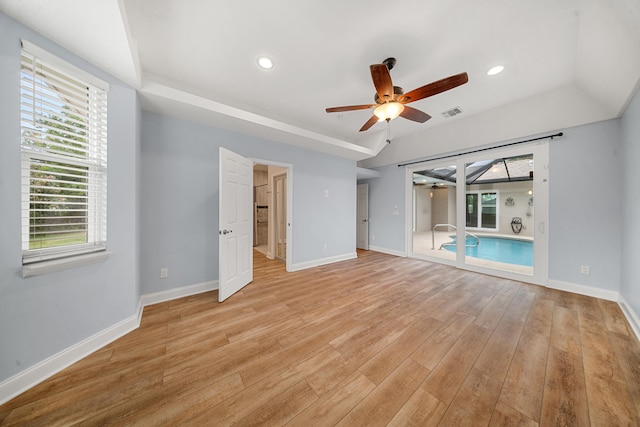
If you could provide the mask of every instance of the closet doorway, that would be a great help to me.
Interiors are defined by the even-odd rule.
[[[291,214],[290,203],[292,187],[290,181],[291,165],[277,164],[266,161],[253,159],[254,163],[254,208],[254,223],[253,246],[258,253],[270,259],[274,259],[286,264],[288,271],[292,251],[290,242],[291,226]]]
[[[253,245],[256,250],[266,255],[268,246],[269,203],[268,165],[254,165],[254,171],[253,176],[254,184],[253,188],[254,198],[254,216],[253,239]]]

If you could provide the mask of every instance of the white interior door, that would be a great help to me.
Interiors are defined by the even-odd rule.
[[[252,281],[252,269],[253,255],[252,248],[253,202],[252,198],[253,180],[253,161],[220,147],[219,154],[219,168],[220,172],[219,185],[219,302],[223,301]]]
[[[369,230],[368,223],[369,225],[368,210],[368,184],[358,184],[357,189],[357,248],[368,250],[369,248]]]

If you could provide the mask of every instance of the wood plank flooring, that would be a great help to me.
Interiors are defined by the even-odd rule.
[[[574,426],[640,425],[640,344],[615,303],[455,269],[451,267],[360,250],[358,259],[287,274],[283,265],[255,252],[254,282],[223,303],[218,303],[215,291],[145,307],[141,327],[0,407],[0,425],[238,425],[341,426],[473,425]]]

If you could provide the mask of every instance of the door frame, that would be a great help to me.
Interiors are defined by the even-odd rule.
[[[282,213],[280,212],[277,191],[278,181],[283,181],[286,185],[287,181],[287,176],[286,172],[272,176],[272,185],[273,215],[273,219],[274,228],[273,233],[275,237],[274,241],[275,247],[274,259],[286,262],[286,250],[287,238],[286,229],[289,228],[285,226],[285,258],[280,257],[278,247],[279,243],[280,225],[279,217]],[[284,204],[285,210],[284,214],[285,216],[284,221],[285,225],[287,222],[286,213],[286,209],[288,205],[286,186],[283,189],[284,191]]]
[[[291,272],[293,263],[293,192],[293,166],[292,164],[258,158],[252,157],[248,157],[254,164],[258,164],[277,167],[285,169],[286,179],[286,222],[287,226],[286,233],[286,239],[287,243],[286,248],[286,255],[285,266],[287,272]]]

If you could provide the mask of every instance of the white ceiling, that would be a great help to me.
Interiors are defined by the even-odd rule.
[[[394,2],[375,0],[272,1],[175,0],[0,0],[0,10],[140,90],[144,110],[162,113],[358,160],[365,166],[377,166],[474,145],[479,145],[621,116],[637,87],[640,76],[640,0],[405,0]],[[371,110],[326,114],[325,107],[373,103],[374,90],[368,67],[389,57],[396,57],[397,63],[391,74],[394,84],[408,90],[466,70],[470,83],[410,105],[434,117],[423,125],[400,118],[391,122],[392,144],[386,145],[387,127],[381,122],[366,132],[357,132],[372,114]],[[273,59],[276,67],[267,71],[257,68],[256,57],[265,54]],[[440,113],[458,106],[465,112],[447,120]],[[486,76],[487,69],[501,63],[506,71],[496,76]]]

